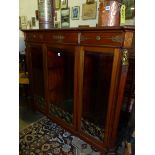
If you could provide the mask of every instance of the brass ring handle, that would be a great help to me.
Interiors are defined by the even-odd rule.
[[[99,40],[97,41],[101,40],[101,36],[96,36],[96,40]]]

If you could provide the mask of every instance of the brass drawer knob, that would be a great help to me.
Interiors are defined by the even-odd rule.
[[[96,36],[96,40],[98,41],[101,40],[101,36]]]

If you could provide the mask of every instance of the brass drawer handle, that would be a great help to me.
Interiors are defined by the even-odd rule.
[[[96,36],[96,40],[98,41],[101,40],[101,36]]]
[[[113,41],[111,42],[115,42],[122,43],[123,41],[123,40],[122,36],[116,35],[118,36],[108,36],[110,37],[106,36],[101,36],[99,35],[95,37],[96,41],[100,41],[102,39],[107,39]],[[94,40],[94,39],[93,35],[92,37],[87,37],[83,35],[80,35],[80,41],[93,40]]]
[[[84,41],[94,39],[92,38],[81,35],[80,40],[80,41]],[[101,36],[96,36],[96,40],[98,41],[101,40]]]
[[[80,41],[84,41],[88,39],[84,36],[82,34],[80,37]]]
[[[60,35],[53,35],[53,39],[59,40],[63,40],[64,38],[64,36]]]

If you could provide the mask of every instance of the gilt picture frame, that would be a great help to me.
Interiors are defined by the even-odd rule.
[[[60,21],[58,21],[54,23],[54,27],[56,28],[60,28]]]
[[[82,7],[82,18],[83,20],[96,19],[97,11],[97,3],[96,2],[92,4],[83,4]]]
[[[61,9],[69,8],[68,7],[68,0],[61,0]]]
[[[36,25],[36,21],[35,17],[32,17],[31,19],[32,23],[32,27],[35,27]]]
[[[27,16],[20,16],[20,21],[21,25],[20,23],[20,29],[27,29],[27,25],[28,19],[27,21]]]
[[[56,10],[60,9],[60,2],[62,1],[58,0],[55,0],[55,8]]]
[[[86,4],[91,4],[95,3],[95,0],[86,0]]]

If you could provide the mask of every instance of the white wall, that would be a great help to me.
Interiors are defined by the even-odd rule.
[[[27,16],[27,20],[31,20],[31,17],[35,17],[35,10],[38,10],[38,1],[36,0],[19,0],[19,16]],[[23,32],[19,30],[19,51],[22,53],[24,53],[25,49],[25,45]],[[38,22],[36,25],[36,28],[40,28],[38,26]]]
[[[80,6],[80,16],[79,20],[73,20],[72,21],[71,16],[70,16],[70,27],[78,27],[78,25],[89,25],[91,27],[95,27],[98,22],[98,12],[99,4],[99,0],[96,0],[97,4],[97,12],[96,19],[90,20],[82,20],[82,4],[86,3],[86,0],[68,0],[68,5],[70,9],[70,15],[71,15],[71,10],[73,6]],[[19,3],[19,16],[27,16],[27,19],[30,20],[31,20],[32,17],[35,17],[35,10],[38,10],[38,0],[20,0]],[[22,32],[20,30],[19,34],[20,40],[20,50],[23,50],[25,48],[24,43],[24,37]],[[134,20],[130,20],[125,22],[127,23],[125,24],[134,25]],[[60,21],[60,10],[58,10],[57,13],[57,21]],[[36,25],[35,29],[38,29],[39,27],[39,23],[40,22],[36,21]]]
[[[92,28],[92,26],[96,26],[98,18],[98,9],[97,10],[97,14],[96,19],[90,20],[82,20],[82,4],[87,2],[85,1],[87,0],[68,0],[68,5],[70,9],[70,13],[71,15],[71,8],[74,6],[80,6],[80,19],[78,20],[72,20],[70,15],[70,28],[71,27],[78,27],[78,25],[90,25]],[[27,16],[28,20],[31,20],[31,17],[35,17],[35,10],[38,10],[38,0],[20,0],[19,5],[20,6],[19,9],[19,16]],[[57,11],[58,17],[59,22],[60,20],[60,10]],[[98,8],[99,2],[99,0],[97,0],[97,8]],[[37,22],[37,26],[34,28],[39,28],[38,24]]]
[[[19,16],[27,16],[29,21],[30,19],[31,21],[31,17],[35,17],[35,10],[38,10],[38,1],[36,0],[20,0],[19,3]]]
[[[35,12],[35,10],[38,10],[38,0],[20,0],[19,3],[19,16],[27,16],[27,20],[31,20],[32,17],[36,17]],[[37,21],[36,23],[36,27],[34,28],[39,28],[38,23]],[[22,37],[23,37],[23,35],[21,31],[20,31],[19,35]]]
[[[98,10],[97,13],[96,19],[90,20],[82,20],[82,4],[87,2],[85,1],[87,0],[68,0],[68,5],[70,9],[70,13],[71,15],[71,8],[74,6],[80,6],[80,19],[78,20],[72,20],[70,15],[70,28],[71,27],[78,27],[78,25],[88,25],[92,27],[95,27],[97,23],[98,17]],[[19,0],[19,16],[27,16],[27,20],[31,20],[31,17],[35,17],[35,10],[38,10],[38,0]],[[19,31],[19,49],[20,51],[24,51],[25,49],[24,37],[23,32]],[[58,16],[57,17],[58,21],[60,21],[60,10],[58,10],[57,13]],[[35,29],[37,29],[39,28],[39,24],[37,20],[36,22],[36,26]],[[98,9],[99,1],[99,0],[97,0],[97,7]]]
[[[80,6],[80,19],[78,20],[72,20],[70,15],[70,27],[78,27],[78,25],[88,25],[92,27],[96,27],[96,25],[98,21],[98,8],[97,10],[97,14],[96,19],[88,20],[82,20],[82,4],[86,3],[86,0],[68,0],[69,3],[68,4],[70,8],[70,13],[71,15],[71,10],[73,6]],[[99,6],[99,0],[97,0],[97,9]]]

